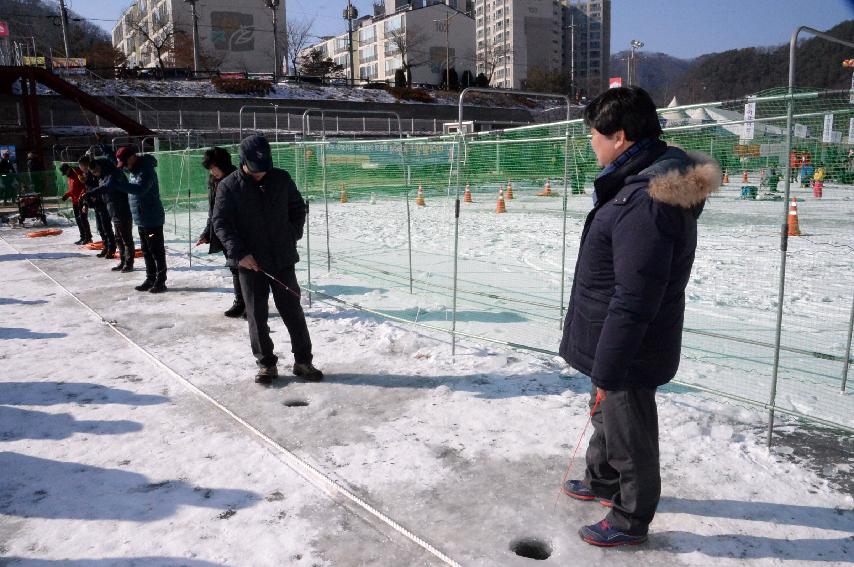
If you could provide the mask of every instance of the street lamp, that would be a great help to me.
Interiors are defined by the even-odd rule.
[[[627,78],[629,85],[631,85],[633,76],[637,73],[635,61],[635,57],[636,51],[643,47],[645,45],[642,41],[638,40],[631,40],[630,44],[631,48],[631,55],[629,61],[628,67]],[[638,79],[634,76],[635,80]]]
[[[199,56],[200,42],[198,32],[198,16],[196,8],[196,4],[197,0],[183,0],[191,6],[193,26],[193,56],[194,74],[198,74],[200,65]]]
[[[279,70],[280,60],[279,62],[278,31],[278,8],[280,4],[280,0],[265,0],[265,5],[272,10],[273,39],[274,53],[274,59],[273,80],[274,84],[278,82]]]

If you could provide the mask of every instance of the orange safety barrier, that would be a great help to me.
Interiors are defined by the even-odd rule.
[[[56,236],[62,234],[63,231],[60,229],[47,229],[43,230],[37,231],[27,233],[26,237],[32,238],[52,236]]]

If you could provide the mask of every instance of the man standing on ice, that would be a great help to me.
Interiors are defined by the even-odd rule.
[[[294,268],[299,259],[296,244],[302,237],[307,211],[307,206],[288,172],[274,167],[269,143],[263,136],[253,135],[243,140],[239,146],[240,167],[218,183],[211,220],[215,234],[224,248],[228,265],[237,268],[248,321],[251,347],[259,368],[255,380],[258,384],[269,384],[278,376],[277,361],[268,325],[268,302],[270,293],[289,333],[295,361],[292,374],[311,381],[322,380],[323,373],[312,365],[312,346],[300,298],[300,291]]]
[[[579,529],[580,538],[593,545],[608,547],[643,544],[660,499],[660,476],[656,388],[672,380],[679,366],[685,302],[684,291],[689,280],[697,241],[697,222],[707,197],[720,185],[721,171],[711,159],[670,147],[660,139],[662,132],[654,103],[647,92],[637,87],[612,88],[589,103],[583,117],[591,132],[591,145],[599,165],[604,168],[594,181],[594,207],[585,220],[560,350],[563,359],[592,379],[591,407],[594,431],[586,453],[585,479],[567,480],[562,490],[574,499],[599,502],[611,510],[603,521]]]

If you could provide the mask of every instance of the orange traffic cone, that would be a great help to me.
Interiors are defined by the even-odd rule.
[[[418,191],[416,199],[416,205],[420,206],[424,206],[426,205],[423,193],[423,189],[421,184],[419,184]]]
[[[346,203],[348,202],[348,198],[345,185],[342,182],[340,192],[340,203]]]
[[[469,184],[467,184],[465,188],[464,197],[464,202],[469,203],[473,203],[472,195]]]
[[[728,172],[724,171],[723,178],[723,184],[729,184],[729,179]]]
[[[748,183],[749,179],[748,177],[748,173],[746,170],[743,172],[742,181],[744,183]]]
[[[537,194],[537,196],[551,196],[551,192],[550,179],[547,178],[543,191]]]
[[[508,181],[507,185],[506,194],[506,199],[509,200],[513,200],[513,196],[512,183],[511,181]]]
[[[800,236],[801,234],[799,227],[797,204],[796,199],[792,198],[791,204],[789,209],[788,218],[788,236]]]
[[[506,206],[504,197],[504,193],[503,189],[500,189],[495,213],[506,213]]]

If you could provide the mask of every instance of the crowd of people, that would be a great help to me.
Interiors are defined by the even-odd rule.
[[[686,286],[692,269],[697,241],[697,223],[709,195],[721,184],[721,170],[709,157],[685,152],[664,142],[656,108],[648,93],[636,87],[611,88],[588,104],[583,117],[591,133],[591,147],[602,170],[594,181],[594,206],[585,220],[560,349],[561,357],[592,380],[590,407],[594,433],[588,444],[585,477],[565,481],[563,491],[575,500],[599,502],[610,510],[602,521],[579,528],[581,539],[595,546],[611,547],[644,543],[659,502],[661,490],[656,389],[673,379],[679,366]],[[313,365],[312,344],[301,303],[295,267],[299,259],[296,243],[302,238],[308,206],[287,171],[274,167],[270,145],[264,137],[255,134],[241,141],[237,166],[223,147],[206,150],[202,164],[209,172],[209,217],[196,245],[208,244],[210,253],[223,252],[234,281],[234,303],[225,315],[247,319],[251,348],[258,366],[255,382],[268,385],[278,377],[276,357],[267,322],[270,293],[289,333],[294,360],[293,373],[308,380],[321,380],[324,374]],[[107,156],[79,162],[80,169],[66,166],[70,197],[81,217],[88,198],[101,199],[108,214],[96,214],[108,254],[111,240],[105,219],[109,217],[122,259],[121,271],[132,271],[134,248],[130,216],[136,224],[146,264],[146,279],[137,291],[165,292],[166,266],[163,236],[164,211],[160,201],[155,158],[125,147],[118,150],[115,163]],[[88,225],[80,218],[81,243],[89,240]]]

